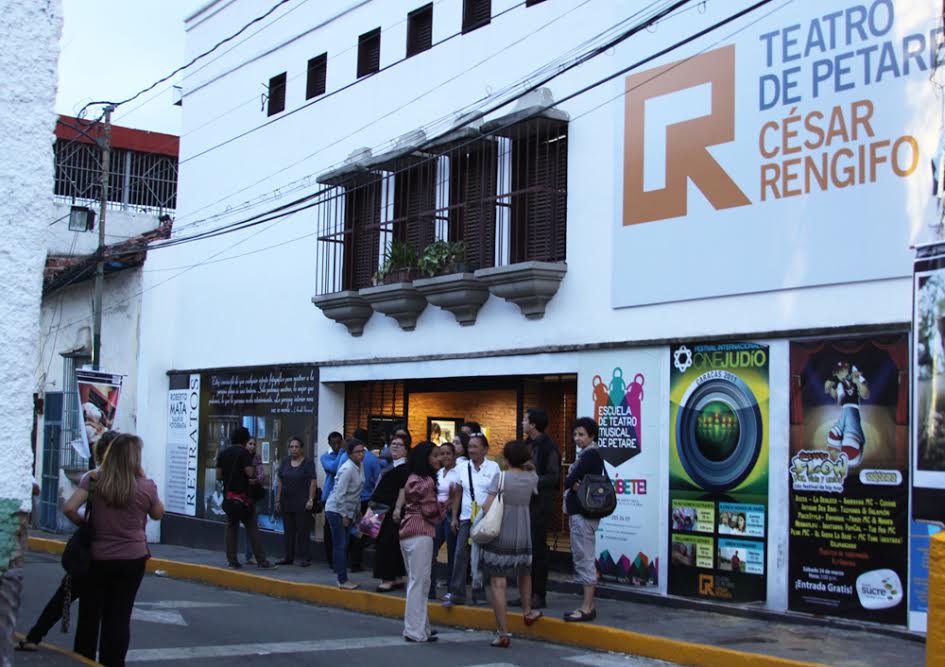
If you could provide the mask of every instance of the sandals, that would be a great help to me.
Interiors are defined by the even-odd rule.
[[[511,634],[501,634],[497,633],[496,637],[490,644],[491,647],[502,648],[507,648],[510,646]]]
[[[588,622],[596,619],[596,608],[589,613],[585,613],[583,610],[579,609],[572,612],[564,614],[564,622]]]
[[[38,644],[22,639],[24,640],[19,640],[15,650],[27,652],[37,652],[39,648]]]
[[[531,626],[541,618],[543,617],[543,613],[540,611],[532,611],[527,614],[523,614],[523,620],[526,626]]]

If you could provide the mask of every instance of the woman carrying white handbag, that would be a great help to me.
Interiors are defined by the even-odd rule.
[[[511,441],[504,446],[503,454],[509,469],[494,478],[483,507],[485,513],[472,529],[472,537],[481,547],[480,565],[484,579],[489,579],[492,593],[491,600],[497,623],[497,635],[491,645],[495,647],[507,648],[510,643],[507,620],[506,577],[517,577],[523,605],[523,618],[526,625],[531,625],[542,616],[541,611],[531,611],[531,574],[532,552],[529,504],[532,495],[537,493],[538,477],[534,471],[525,469],[532,459],[528,444],[520,441]]]

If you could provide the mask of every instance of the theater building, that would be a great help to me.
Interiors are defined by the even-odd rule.
[[[253,430],[267,466],[276,467],[291,435],[302,435],[312,456],[324,452],[328,432],[368,428],[374,448],[395,423],[406,422],[416,440],[454,431],[463,420],[480,421],[497,449],[518,436],[524,409],[544,406],[566,463],[575,460],[569,425],[577,415],[594,415],[602,425],[600,441],[620,502],[597,536],[603,584],[640,595],[671,596],[793,614],[818,614],[904,627],[922,613],[909,555],[910,351],[913,245],[934,238],[938,211],[931,166],[939,163],[941,106],[934,80],[941,8],[933,0],[797,3],[748,11],[748,1],[659,8],[628,2],[469,0],[441,3],[377,1],[288,4],[268,18],[265,28],[185,76],[177,239],[184,242],[151,255],[160,272],[146,278],[137,413],[150,467],[164,488],[169,510],[160,538],[170,541],[223,540],[213,460],[235,425]],[[250,4],[215,0],[186,19],[189,53],[201,52],[254,18]],[[566,518],[556,517],[552,538],[566,552]],[[265,508],[265,527],[279,530],[279,517]]]

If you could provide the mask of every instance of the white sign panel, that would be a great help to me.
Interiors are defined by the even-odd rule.
[[[168,416],[167,479],[166,503],[168,511],[191,516],[196,516],[200,391],[200,374],[186,375],[186,387],[178,389],[171,389],[168,394]]]
[[[632,266],[634,274],[660,278],[625,285],[626,271],[613,271],[614,307],[910,276],[912,244],[922,237],[934,210],[931,161],[939,142],[940,103],[931,76],[941,29],[941,3],[934,0],[830,1],[768,5],[674,53],[656,67],[632,73],[624,80],[622,198],[614,233],[615,266]],[[698,31],[750,4],[745,2],[709,3],[704,14],[694,12],[672,19],[672,38]],[[631,39],[618,53],[629,62],[640,57]]]
[[[581,355],[578,379],[578,415],[593,417],[599,425],[598,447],[617,491],[618,505],[615,513],[601,521],[596,540],[598,564],[602,574],[635,585],[657,587],[659,575],[658,553],[660,548],[659,411],[661,396],[661,353],[654,350],[625,350]]]

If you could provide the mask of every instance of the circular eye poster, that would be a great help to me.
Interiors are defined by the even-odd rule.
[[[766,592],[766,547],[767,527],[769,362],[767,346],[754,343],[687,344],[670,347],[670,516],[668,593],[731,602],[765,601]]]

